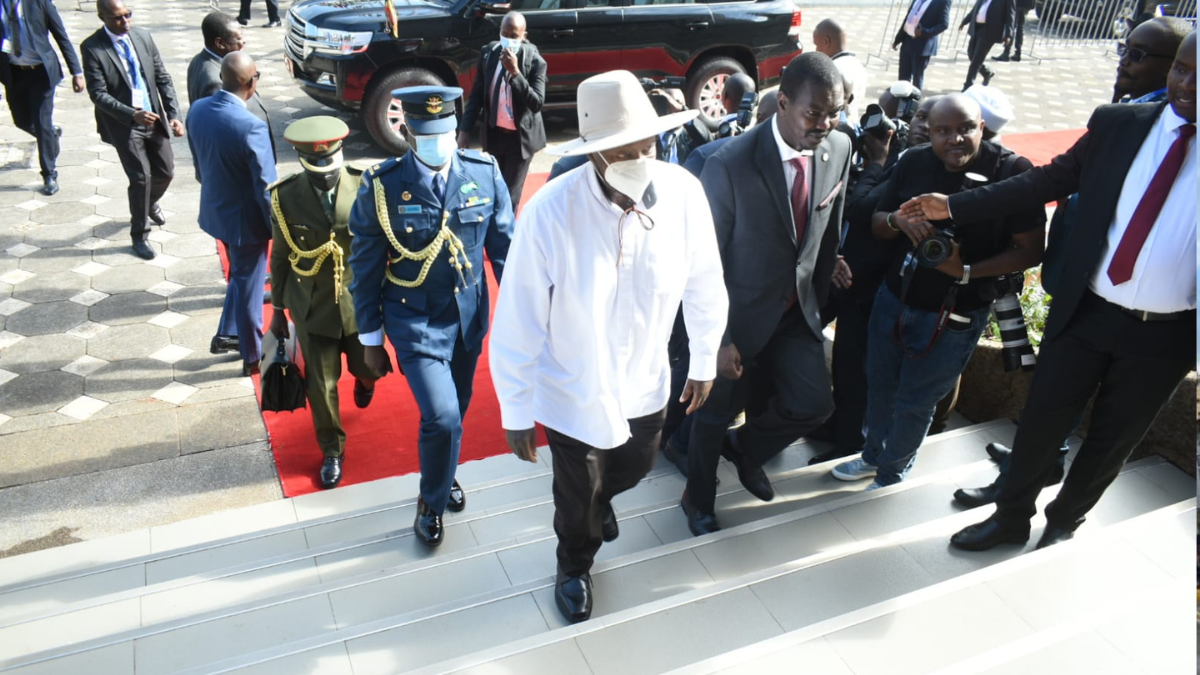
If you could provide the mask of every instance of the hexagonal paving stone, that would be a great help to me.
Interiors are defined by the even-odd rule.
[[[185,259],[178,262],[166,270],[166,279],[189,286],[197,286],[217,283],[223,281],[223,276],[220,263],[215,257],[202,257]]]
[[[67,271],[91,261],[91,252],[73,247],[59,247],[50,249],[43,249],[22,258],[20,262],[20,268],[39,274],[46,274],[54,272]]]
[[[171,365],[148,358],[139,358],[113,362],[85,378],[85,393],[89,396],[111,403],[149,397],[173,381],[173,370]]]
[[[10,208],[0,209],[0,226],[5,227],[28,225],[31,221],[29,219],[29,212],[22,209]]]
[[[19,374],[23,374],[60,369],[84,355],[86,347],[85,341],[65,335],[43,335],[25,339],[0,352],[0,368]]]
[[[57,159],[59,167],[82,166],[96,159],[95,153],[84,150],[68,150],[60,153]]]
[[[95,213],[95,206],[81,202],[69,202],[57,202],[36,211],[31,215],[31,220],[45,224],[58,224],[77,223],[85,217]]]
[[[145,322],[166,311],[167,301],[160,296],[141,291],[134,293],[122,293],[113,295],[92,306],[88,316],[90,320],[112,326],[116,326],[134,323]]]
[[[20,376],[0,388],[0,408],[13,418],[17,417],[55,411],[71,402],[84,393],[84,378],[57,370],[44,372],[33,373]]]
[[[25,237],[25,243],[46,248],[70,246],[91,236],[93,231],[90,226],[76,222],[67,224],[40,225],[27,231]]]
[[[90,288],[91,281],[86,277],[67,271],[61,271],[48,274],[41,274],[19,284],[14,291],[13,297],[33,303],[42,303],[66,300]]]
[[[162,249],[167,253],[180,258],[189,258],[205,256],[213,256],[217,254],[216,242],[210,235],[201,232],[176,237],[165,242]]]
[[[146,324],[134,324],[125,326],[111,327],[89,341],[87,348],[88,354],[108,361],[116,361],[143,358],[169,344],[169,335],[166,329]]]
[[[37,305],[8,318],[6,325],[7,330],[27,337],[63,333],[87,320],[87,308],[68,301],[61,301]]]
[[[134,254],[127,230],[129,225],[125,223],[123,232],[110,239],[111,243],[108,247],[92,251],[92,260],[113,267],[124,267],[141,264],[143,260]]]
[[[130,216],[129,205],[127,201],[115,198],[110,201],[94,206],[94,213],[114,219],[127,220]],[[127,186],[126,184],[120,191],[121,195],[126,194]],[[105,194],[105,196],[115,197],[115,195],[109,194]]]
[[[111,294],[139,292],[143,291],[164,281],[164,271],[160,268],[148,265],[136,265],[129,267],[122,267],[109,270],[92,278],[91,284],[94,289]]]

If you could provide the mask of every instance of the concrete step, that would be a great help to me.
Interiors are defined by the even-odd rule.
[[[1066,672],[1111,675],[1189,673],[1193,664],[1191,655],[1194,569],[1192,563],[1196,500],[1192,498],[1105,529],[1083,528],[1075,540],[1000,563],[924,589],[671,671],[669,675],[747,675],[790,671],[799,663],[824,675],[903,675],[910,673],[941,675],[1059,675]]]
[[[553,572],[554,541],[548,469],[494,480],[468,495],[468,511],[447,516],[446,543],[432,551],[416,542],[409,525],[416,509],[413,500],[378,505],[343,514],[332,513],[315,520],[125,561],[11,587],[0,593],[0,636],[2,629],[140,598],[139,624],[143,626],[240,603],[261,600],[320,582],[331,583],[406,565],[422,567],[499,550],[510,578],[524,580]],[[718,507],[727,526],[828,501],[863,488],[830,479],[828,466],[807,466],[809,447],[801,443],[767,466],[780,494],[771,504],[762,504],[742,490],[731,467],[721,466],[722,487]],[[601,551],[610,558],[691,536],[676,506],[685,482],[669,463],[661,462],[638,488],[618,497],[615,505],[626,536]],[[916,475],[980,458],[982,444],[1011,436],[1012,424],[999,422],[934,436]]]
[[[136,659],[138,673],[170,672],[199,663],[193,672],[221,672],[263,659],[268,672],[302,666],[308,673],[315,664],[340,648],[342,661],[361,647],[354,672],[388,672],[399,664],[422,665],[436,661],[439,647],[447,656],[502,644],[524,635],[549,633],[560,621],[550,599],[550,576],[522,584],[511,581],[498,551],[336,587],[326,585],[314,591],[278,598],[274,602],[162,625],[3,663],[6,667],[57,656],[58,667],[68,668],[105,657]],[[854,545],[855,540],[909,526],[957,509],[947,506],[956,476],[961,478],[979,470],[962,465],[882,491],[856,495],[729,529],[712,538],[688,539],[597,565],[598,618],[684,591],[717,584],[779,561],[810,558],[832,548]],[[1162,464],[1153,461],[1129,466],[1129,474],[1147,473],[1118,481],[1132,490],[1126,499],[1117,499],[1116,514],[1139,512],[1160,501],[1166,490],[1180,489],[1154,470]],[[264,645],[282,645],[263,654],[254,652]],[[279,661],[280,650],[295,656]],[[552,552],[545,553],[552,572]],[[56,660],[36,665],[50,667]],[[1114,488],[1114,496],[1127,491]]]

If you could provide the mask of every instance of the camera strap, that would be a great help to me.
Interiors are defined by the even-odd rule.
[[[906,355],[915,358],[922,358],[928,354],[936,343],[954,313],[959,284],[951,284],[939,310],[934,331],[929,341],[921,353],[915,356],[908,354],[905,347]],[[910,252],[906,258],[901,271],[901,292],[899,298],[901,312],[897,316],[893,332],[903,348],[904,342],[901,318],[909,288],[918,266],[915,254]]]

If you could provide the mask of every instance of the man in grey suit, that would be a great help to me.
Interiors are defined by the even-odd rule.
[[[202,20],[201,29],[205,47],[190,61],[187,73],[187,88],[189,105],[218,91],[222,86],[220,74],[222,59],[230,53],[242,50],[246,46],[241,27],[233,16],[220,12],[211,12]],[[247,103],[247,109],[255,116],[267,124],[271,139],[272,155],[276,157],[273,131],[268,114],[259,95],[256,91],[253,96]]]
[[[53,35],[73,76],[72,85],[76,94],[84,91],[84,81],[78,56],[52,0],[3,0],[0,4],[0,36],[3,40],[3,47],[0,51],[0,81],[15,125],[36,138],[43,181],[43,194],[52,195],[58,192],[56,164],[61,130],[53,124],[54,94],[63,74],[60,62],[47,37]]]
[[[733,139],[708,159],[700,176],[712,209],[730,302],[728,326],[718,357],[718,375],[709,399],[695,417],[688,450],[688,480],[682,503],[690,530],[698,536],[719,529],[714,512],[716,468],[722,453],[736,465],[741,483],[757,497],[767,502],[775,495],[761,465],[819,425],[832,411],[831,379],[825,361],[820,313],[831,283],[848,287],[851,273],[837,254],[851,151],[850,138],[834,131],[844,106],[842,77],[830,57],[815,51],[795,57],[783,73],[773,120]],[[749,399],[765,401],[759,410],[747,410],[747,423],[735,434],[726,434],[727,426]]]
[[[121,0],[98,0],[97,9],[104,26],[83,41],[81,51],[86,87],[94,104],[98,131],[102,141],[114,146],[130,184],[128,190],[131,220],[131,234],[134,252],[144,259],[153,259],[156,254],[147,241],[149,219],[160,225],[165,224],[165,216],[158,202],[173,179],[174,157],[169,138],[184,136],[184,128],[173,84],[150,33],[133,26],[133,14]]]

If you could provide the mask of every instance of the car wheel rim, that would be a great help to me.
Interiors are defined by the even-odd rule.
[[[721,94],[725,83],[730,75],[726,73],[719,73],[709,78],[703,85],[699,94],[698,108],[703,115],[711,119],[719,119],[724,112]]]
[[[401,103],[397,98],[390,99],[387,111],[387,125],[396,136],[401,136],[400,128],[404,123],[405,119]]]

